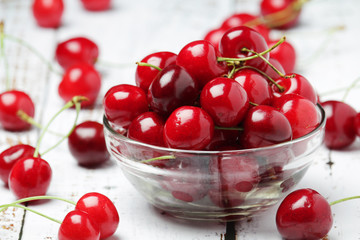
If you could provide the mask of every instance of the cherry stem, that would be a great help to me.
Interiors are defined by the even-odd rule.
[[[9,66],[7,58],[5,54],[4,37],[5,39],[4,28],[4,23],[2,20],[0,23],[0,59],[3,58],[4,62],[5,73],[6,85],[6,90],[10,90],[10,83],[9,70]]]
[[[172,155],[164,155],[166,156],[162,156],[149,159],[145,160],[142,160],[141,163],[147,163],[158,160],[165,160],[172,159],[176,159],[176,157]]]
[[[34,54],[42,61],[46,64],[49,70],[59,75],[62,75],[62,72],[58,71],[59,70],[54,69],[53,65],[37,50],[32,46],[23,40],[14,36],[6,34],[5,33],[5,38],[6,38],[19,44],[25,47]]]
[[[243,131],[244,129],[240,127],[227,127],[215,126],[215,129],[222,130],[230,130]]]
[[[359,78],[355,79],[355,81],[353,81],[353,82],[345,91],[344,95],[342,99],[343,102],[345,102],[345,100],[350,92],[357,84],[360,80],[360,76]]]
[[[75,96],[68,102],[54,115],[43,129],[41,134],[38,140],[36,148],[35,147],[34,157],[38,157],[40,145],[44,136],[52,122],[53,122],[60,113],[71,107],[75,105],[76,109],[76,116],[73,127],[72,127],[70,132],[62,138],[53,146],[47,150],[43,153],[41,154],[43,155],[45,154],[56,147],[70,135],[73,130],[76,126],[76,124],[80,110],[81,106],[81,102],[87,100],[87,98],[82,96]]]
[[[232,69],[228,76],[228,78],[232,78],[236,72],[236,66],[233,62],[232,64],[233,68]]]
[[[161,71],[163,70],[159,67],[148,63],[141,62],[137,62],[135,63],[139,66],[144,66],[151,67],[160,71]]]
[[[254,59],[259,57],[271,51],[281,44],[286,40],[286,37],[284,35],[278,42],[266,50],[262,52],[257,54],[258,55],[253,55],[248,57],[240,58],[235,58],[219,57],[218,56],[217,61],[245,61]]]
[[[334,201],[328,204],[331,206],[332,206],[339,203],[354,199],[359,199],[360,197],[360,196],[355,196],[351,197],[345,198],[338,200]]]
[[[61,221],[48,216],[37,211],[22,205],[16,204],[11,203],[11,204],[0,205],[0,212],[4,211],[5,210],[9,207],[14,207],[23,209],[34,213],[50,220],[56,222],[60,224],[62,223]]]
[[[74,205],[76,205],[77,204],[73,201],[59,197],[55,196],[32,196],[34,197],[29,197],[20,199],[11,203],[12,204],[17,204],[31,201],[38,200],[58,200]]]

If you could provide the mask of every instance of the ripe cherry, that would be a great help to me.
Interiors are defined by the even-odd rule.
[[[255,148],[267,146],[288,141],[292,139],[292,133],[291,126],[287,118],[280,112],[274,108],[270,106],[264,105],[260,105],[254,107],[249,110],[243,122],[243,126],[244,130],[241,136],[241,144],[246,148]]]
[[[244,50],[244,48],[260,53],[268,49],[268,46],[266,41],[262,35],[256,31],[248,27],[240,26],[228,30],[223,36],[220,42],[219,46],[219,50],[222,57],[233,58],[239,58],[248,57],[254,55],[254,54]],[[255,58],[245,62],[245,65],[252,66],[261,70],[265,69],[267,65],[261,58]],[[269,59],[269,53],[263,55],[264,59]]]
[[[219,43],[223,35],[226,31],[228,29],[221,28],[217,28],[210,31],[205,35],[204,40],[208,41],[209,42],[215,47],[216,51],[218,51]]]
[[[354,120],[354,126],[356,133],[357,136],[360,136],[360,113],[357,113]]]
[[[263,75],[256,71],[251,69],[244,69],[239,71],[235,74],[233,78],[237,82],[243,87],[247,94],[250,102],[260,105],[269,105],[271,104],[272,96],[272,91],[268,82],[267,79],[265,79]]]
[[[110,157],[106,147],[103,128],[103,125],[97,122],[93,121],[85,121],[85,122],[78,124],[68,138],[68,143],[69,149],[71,153],[80,165],[89,167],[98,165],[107,161]]]
[[[130,125],[127,133],[127,137],[134,140],[153,145],[158,146],[164,146],[163,136],[164,120],[157,114],[153,112],[145,112],[133,120]]]
[[[19,144],[11,147],[3,151],[0,155],[0,177],[6,185],[8,184],[8,180],[10,172],[15,163],[19,160],[23,158],[30,157],[32,157],[35,151],[35,148],[29,145],[23,144]]]
[[[165,124],[164,129],[164,140],[168,147],[179,149],[200,150],[210,143],[214,133],[214,124],[209,114],[202,109],[197,107],[189,106],[184,106],[177,109],[170,115]]]
[[[214,121],[216,125],[224,127],[232,127],[237,125],[241,122],[247,111],[249,107],[249,99],[246,92],[240,84],[234,80],[222,77],[214,79],[206,84],[203,89],[200,96],[200,103],[202,108],[211,116]]]
[[[36,21],[39,26],[47,28],[56,28],[60,26],[64,8],[63,0],[35,0],[33,1],[32,10],[33,14]]]
[[[18,160],[14,165],[9,175],[9,186],[10,190],[14,193],[17,198],[22,198],[34,196],[45,195],[50,184],[51,179],[52,175],[52,171],[49,164],[44,160],[39,157],[27,157]]]
[[[276,223],[278,231],[284,239],[295,240],[303,239],[306,240],[315,240],[324,238],[332,227],[333,221],[330,205],[329,204],[324,197],[314,190],[310,189],[300,189],[291,193],[283,200],[276,213]]]
[[[274,80],[274,79],[278,79],[280,77],[278,73],[272,68],[268,65],[265,70],[264,73],[268,76]],[[287,74],[286,73],[284,69],[278,60],[274,59],[275,58],[270,57],[269,62],[278,70],[283,74]]]
[[[56,48],[55,57],[57,61],[65,70],[75,64],[82,63],[87,63],[92,66],[97,60],[99,55],[99,51],[98,46],[94,42],[87,38],[83,37],[75,37],[62,42],[58,44]]]
[[[96,240],[100,240],[100,232],[99,227],[93,218],[87,213],[80,210],[73,210],[68,213],[65,217],[59,228],[58,237],[59,240],[73,240],[77,239]]]
[[[155,112],[163,116],[169,116],[173,110],[181,106],[186,105],[193,105],[199,94],[198,87],[198,83],[196,79],[186,71],[183,67],[176,65],[169,65],[162,70],[153,81],[149,88],[149,91],[151,95],[151,99],[150,106]]]
[[[113,235],[118,227],[119,221],[119,216],[116,208],[110,199],[104,195],[96,192],[92,192],[84,195],[79,199],[76,205],[75,209],[81,211],[86,212],[89,216],[99,228],[100,232],[100,239],[105,239]]]
[[[120,84],[109,89],[104,98],[103,102],[106,118],[112,123],[119,127],[127,129],[134,118],[143,113],[148,111],[148,104],[146,95],[144,91],[139,87],[126,84]]]
[[[280,63],[284,70],[280,72],[284,73],[290,73],[294,71],[296,63],[296,52],[294,47],[287,41],[285,41],[270,52],[270,58],[275,59]],[[271,47],[277,43],[279,41],[269,41],[268,43],[269,47]]]
[[[90,11],[103,11],[109,9],[111,5],[111,0],[81,0],[82,3],[84,8]]]
[[[201,89],[206,83],[215,78],[227,73],[227,67],[225,63],[217,61],[217,51],[215,47],[209,42],[204,40],[199,40],[190,43],[183,47],[179,53],[177,59],[176,63],[180,66],[184,67],[189,74],[193,76],[198,83]]]
[[[298,0],[280,0],[282,1],[274,0],[262,0],[260,7],[261,13],[265,18],[265,20],[269,26],[281,29],[288,29],[298,24],[299,18],[301,8],[297,9],[294,4]],[[272,15],[278,12],[278,15],[274,16]],[[267,18],[266,16],[271,16]]]
[[[58,87],[58,91],[61,98],[66,102],[70,101],[74,96],[85,96],[88,100],[81,103],[82,108],[83,107],[93,106],[100,91],[101,85],[101,77],[99,73],[95,69],[92,65],[83,62],[73,65],[67,69]]]
[[[335,149],[340,149],[348,146],[353,143],[356,137],[356,131],[354,123],[357,112],[349,105],[343,102],[337,101],[327,101],[322,103],[322,105],[326,113],[325,138],[325,144],[328,148]]]
[[[31,117],[34,117],[35,108],[32,100],[27,94],[22,91],[14,90],[10,90],[0,94],[0,123],[5,130],[14,131],[20,131],[25,130],[30,128],[31,126],[30,124],[24,121],[17,115],[19,110],[21,110]]]
[[[237,146],[236,148],[234,149],[240,149],[240,146],[238,146],[239,131],[239,130],[219,129],[215,129],[214,131],[214,135],[210,142],[205,148],[204,150],[215,151],[228,149],[226,148],[230,146]]]
[[[138,65],[136,69],[135,79],[136,85],[137,86],[141,88],[146,92],[147,92],[152,82],[159,73],[159,70],[152,67],[146,66],[142,66]],[[141,63],[147,63],[163,69],[168,66],[171,65],[175,64],[177,56],[177,55],[171,52],[156,52],[147,56],[141,60]]]

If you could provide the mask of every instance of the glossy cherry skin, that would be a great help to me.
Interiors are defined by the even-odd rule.
[[[30,157],[32,157],[35,151],[35,148],[29,145],[23,144],[19,144],[13,146],[9,148],[0,153],[0,177],[6,185],[8,184],[8,180],[10,172],[15,163],[19,160],[23,158]]]
[[[354,120],[354,126],[356,133],[357,136],[360,136],[360,113],[357,113]]]
[[[292,139],[292,133],[291,126],[287,118],[280,112],[274,108],[270,106],[264,105],[259,105],[250,109],[247,114],[244,120],[243,125],[244,130],[241,136],[241,143],[244,148],[255,148],[267,146],[276,144],[288,141]]]
[[[33,118],[34,117],[35,109],[34,103],[28,95],[22,91],[14,90],[10,90],[0,94],[0,123],[2,127],[6,130],[11,131],[21,131],[29,129],[31,126],[30,124],[22,120],[17,114],[20,109],[29,116]]]
[[[188,105],[193,105],[198,96],[199,93],[197,80],[191,75],[182,67],[178,65],[171,65],[164,68],[157,76],[153,81],[149,88],[149,91],[151,95],[150,107],[157,113],[163,116],[169,116],[173,110],[181,106]]]
[[[274,80],[278,79],[281,76],[271,68],[270,65],[268,65],[265,70],[264,73],[268,76]],[[284,69],[278,60],[275,59],[271,57],[270,56],[269,61],[277,70],[279,70],[282,74],[286,74],[285,70]]]
[[[88,240],[100,240],[100,232],[99,227],[93,218],[87,213],[80,210],[71,210],[65,217],[60,226],[58,234],[58,240],[73,240],[77,239]]]
[[[58,91],[61,98],[66,102],[70,101],[74,96],[85,96],[88,100],[81,103],[81,107],[88,107],[93,106],[95,102],[100,91],[101,85],[101,76],[93,66],[86,63],[81,63],[73,65],[67,69],[58,87]]]
[[[81,0],[82,3],[84,8],[87,10],[92,11],[103,11],[109,9],[111,6],[111,0]]]
[[[276,59],[281,65],[285,71],[281,73],[290,73],[294,71],[296,63],[296,52],[294,47],[287,41],[285,41],[270,52],[270,58]],[[269,47],[271,47],[277,43],[279,41],[269,41],[268,43]]]
[[[276,80],[276,84],[277,83],[285,89],[281,92],[274,84],[272,87],[274,94],[274,98],[278,98],[282,96],[282,95],[291,94],[297,94],[309,100],[314,104],[318,103],[317,102],[317,94],[315,90],[311,84],[306,78],[299,74],[294,74],[294,77],[288,78],[280,78]]]
[[[205,40],[211,43],[215,48],[218,53],[218,51],[219,43],[223,35],[227,30],[228,29],[221,28],[218,28],[211,30],[205,35],[204,40]]]
[[[217,59],[218,54],[216,49],[210,42],[203,40],[197,40],[199,41],[194,41],[188,44],[182,48],[178,55],[176,63],[180,66],[184,67],[189,74],[193,76],[198,83],[201,89],[206,83],[215,78],[227,73],[227,65],[223,62],[218,62]]]
[[[153,112],[145,112],[133,120],[128,128],[127,137],[134,140],[153,145],[158,146],[165,146],[163,139],[163,131],[165,122],[162,117],[157,114]]]
[[[264,37],[259,33],[251,28],[244,26],[240,26],[229,29],[223,36],[219,44],[219,49],[221,56],[225,57],[234,58],[241,58],[251,56],[255,54],[246,52],[241,49],[245,48],[260,53],[268,49],[267,43]],[[252,66],[261,70],[265,69],[267,64],[260,58],[254,58],[256,59],[249,60],[245,62],[245,65]],[[269,52],[263,55],[264,58],[269,59]]]
[[[146,66],[140,66],[138,65],[136,69],[135,78],[136,86],[140,87],[141,88],[146,92],[148,92],[149,87],[153,81],[159,73],[159,70],[152,67]],[[175,64],[177,56],[177,55],[171,52],[156,52],[146,56],[146,57],[141,60],[142,63],[147,63],[158,67],[162,69],[163,69],[168,66],[171,65]]]
[[[52,175],[52,171],[49,164],[44,160],[38,157],[27,157],[19,160],[15,163],[9,175],[9,188],[15,195],[19,199],[34,196],[45,195],[50,184],[51,179]]]
[[[227,149],[228,146],[234,146],[238,145],[239,131],[239,130],[219,129],[215,129],[214,131],[214,135],[209,144],[206,146],[204,150],[214,151],[223,150]],[[240,147],[236,148],[234,149],[239,149]]]
[[[356,131],[354,123],[357,113],[354,108],[347,104],[343,102],[332,100],[334,101],[326,101],[322,103],[322,105],[326,113],[325,138],[325,144],[328,148],[333,149],[340,149],[348,146],[354,142],[356,138]]]
[[[106,116],[109,121],[120,127],[127,129],[131,123],[131,121],[141,114],[148,111],[148,104],[146,95],[144,91],[140,88],[136,86],[125,84],[121,84],[113,87],[108,90],[104,97],[103,104]]]
[[[251,69],[244,69],[239,71],[235,74],[233,78],[237,82],[243,87],[247,94],[250,102],[260,105],[269,105],[271,104],[272,96],[272,91],[268,82],[267,79],[265,79],[263,75],[256,71]]]
[[[261,14],[264,16],[270,15],[288,8],[289,10],[285,15],[281,15],[280,19],[279,17],[271,19],[269,25],[279,29],[288,29],[293,27],[298,24],[299,19],[300,11],[293,8],[290,5],[297,1],[295,0],[262,0],[261,4],[260,5]]]
[[[81,166],[95,166],[103,163],[107,161],[110,157],[106,146],[103,128],[103,125],[97,122],[93,121],[86,121],[77,125],[73,131],[68,138],[68,144],[70,152]]]
[[[87,38],[83,37],[75,37],[62,42],[58,44],[56,48],[55,57],[57,61],[65,70],[75,64],[82,63],[87,63],[93,65],[97,61],[99,54],[99,50],[97,44],[91,40]]]
[[[283,200],[278,209],[276,215],[276,223],[278,231],[284,239],[295,240],[316,240],[321,239],[327,235],[331,228],[333,223],[333,219],[330,206],[326,199],[316,191],[311,189],[300,189],[291,193]]]
[[[64,9],[64,5],[63,0],[35,0],[33,1],[32,10],[33,14],[36,21],[39,26],[47,28],[56,28],[60,26],[61,25],[61,21]]]
[[[239,83],[234,80],[222,77],[214,79],[206,84],[203,89],[200,96],[200,103],[202,108],[211,116],[214,121],[216,125],[224,127],[232,127],[237,125],[241,122],[245,115],[249,107],[249,99],[246,92]]]
[[[279,100],[278,108],[279,106],[279,111],[283,113],[289,121],[291,125],[293,135],[293,139],[295,139],[305,135],[309,133],[319,126],[321,120],[315,105],[309,100],[298,95],[294,94],[288,94],[290,95],[285,95]]]
[[[119,221],[119,216],[117,210],[115,206],[109,198],[102,194],[96,192],[92,192],[84,195],[79,199],[76,205],[75,209],[81,211],[86,212],[95,223],[95,224],[99,226],[100,234],[100,239],[105,239],[113,235],[118,227]]]
[[[164,138],[165,144],[169,147],[179,149],[198,150],[202,149],[209,144],[213,136],[214,132],[214,123],[210,115],[200,108],[191,106],[184,106],[177,109],[170,115],[165,124],[164,129]]]

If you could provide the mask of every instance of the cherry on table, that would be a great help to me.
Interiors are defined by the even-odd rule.
[[[57,61],[65,70],[75,64],[82,63],[87,63],[93,65],[97,61],[99,54],[99,50],[97,45],[91,40],[87,38],[83,37],[74,37],[62,42],[57,45],[55,53],[55,57]]]
[[[58,240],[73,240],[77,239],[96,240],[100,240],[100,231],[99,227],[93,218],[87,213],[80,210],[71,210],[65,217],[63,221],[60,226],[58,233]]]
[[[29,116],[33,118],[34,117],[35,107],[33,102],[29,96],[25,92],[16,90],[10,90],[0,94],[0,123],[2,127],[6,130],[13,131],[20,131],[29,129],[31,126],[30,124],[23,120],[17,115],[19,110],[21,110]]]
[[[60,26],[61,25],[61,21],[64,9],[64,5],[63,0],[34,0],[32,6],[32,11],[35,19],[38,25],[42,27],[49,28],[56,28]]]
[[[95,121],[86,121],[79,124],[75,127],[73,131],[68,138],[68,143],[69,149],[71,153],[80,165],[89,167],[98,165],[103,163],[107,161],[110,157],[106,145],[104,136],[103,125]]]
[[[116,208],[110,199],[104,195],[96,192],[91,192],[84,195],[77,201],[75,209],[81,211],[86,212],[89,216],[99,228],[100,234],[100,239],[104,239],[109,237],[113,235],[118,227],[119,221],[119,216]]]
[[[356,133],[357,136],[360,136],[360,113],[357,113],[354,120],[354,126]]]
[[[324,238],[332,227],[333,220],[330,206],[324,197],[314,190],[310,189],[300,189],[291,193],[283,200],[278,209],[276,215],[276,222],[277,228],[282,237],[289,240],[297,240],[301,239],[306,240],[315,240]]]
[[[290,73],[294,71],[296,63],[296,53],[295,49],[292,45],[292,44],[287,41],[285,41],[270,52],[270,58],[275,59],[280,63],[284,70],[285,71],[281,73]],[[279,41],[275,40],[273,41],[269,41],[268,43],[269,47],[271,47],[277,43]]]
[[[23,158],[30,157],[32,157],[35,151],[35,148],[29,145],[25,144],[17,144],[4,150],[0,155],[0,177],[7,186],[10,172],[15,163],[19,160]]]
[[[111,6],[111,0],[81,0],[82,3],[84,8],[90,11],[103,11],[109,9]]]
[[[70,101],[74,96],[85,96],[88,100],[81,103],[81,107],[88,107],[93,106],[100,91],[101,85],[101,76],[93,66],[87,63],[83,62],[82,63],[78,63],[68,68],[64,74],[61,82],[58,87],[58,91],[61,98],[66,102]]]

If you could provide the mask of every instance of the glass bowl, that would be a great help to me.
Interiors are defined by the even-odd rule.
[[[146,144],[132,140],[120,134],[112,128],[108,120],[104,116],[104,130],[107,147],[112,156],[119,162],[124,174],[135,188],[146,198],[149,203],[175,217],[198,220],[234,221],[252,215],[260,213],[277,203],[286,193],[300,181],[315,157],[314,153],[323,142],[325,119],[324,111],[319,104],[317,108],[321,121],[318,127],[310,133],[300,138],[280,144],[264,147],[251,149],[224,151],[201,151],[170,149]],[[150,160],[158,157],[164,158],[157,160]]]

